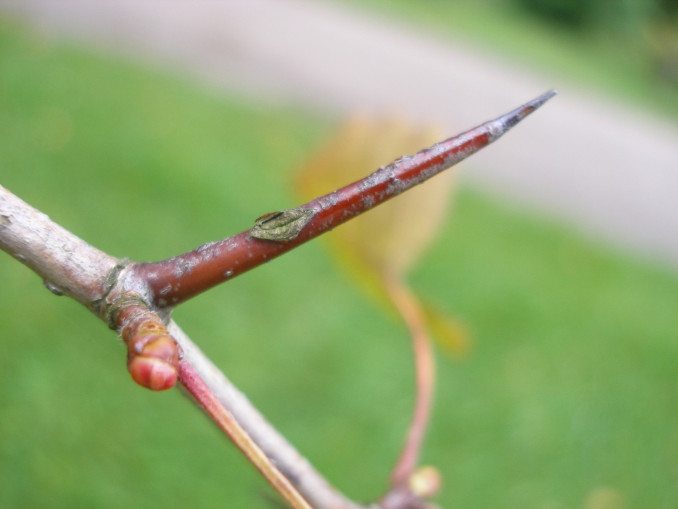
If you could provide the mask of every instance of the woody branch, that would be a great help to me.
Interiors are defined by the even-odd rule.
[[[52,221],[48,216],[29,205],[0,185],[0,248],[33,270],[52,292],[74,298],[111,326],[117,328],[116,318],[129,319],[129,312],[156,324],[162,324],[159,316],[153,312],[144,297],[148,292],[143,281],[130,277],[125,260],[115,258],[95,248]],[[324,508],[330,507],[356,509],[360,507],[337,491],[266,420],[250,402],[202,352],[195,343],[170,319],[165,330],[169,338],[179,344],[183,360],[209,389],[216,398],[260,448],[271,463],[277,465],[287,479],[293,480],[296,487],[313,507]],[[176,370],[182,368],[177,362]],[[158,318],[154,323],[153,314]]]
[[[442,142],[411,157],[404,157],[361,180],[290,211],[276,213],[257,222],[252,229],[219,242],[204,245],[194,251],[161,262],[138,264],[114,258],[94,248],[59,226],[0,186],[0,247],[36,272],[52,292],[71,296],[120,332],[129,345],[128,365],[135,380],[151,388],[164,389],[172,386],[178,377],[201,405],[213,405],[212,410],[227,421],[233,416],[234,425],[254,440],[243,450],[250,458],[262,456],[263,468],[253,461],[271,483],[293,507],[308,507],[296,489],[316,508],[354,508],[360,507],[332,488],[328,482],[275,431],[249,402],[169,318],[171,307],[217,284],[242,273],[301,244],[433,176],[493,142],[555,94],[551,91],[496,119]],[[392,508],[424,507],[422,502],[402,485],[382,499],[381,506]],[[281,487],[287,478],[295,486]],[[204,381],[207,391],[199,389]]]

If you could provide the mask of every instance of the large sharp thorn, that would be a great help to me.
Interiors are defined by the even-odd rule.
[[[207,244],[191,252],[158,262],[137,264],[132,268],[135,274],[148,282],[156,304],[160,307],[173,306],[211,287],[264,263],[423,182],[472,155],[500,137],[557,93],[554,89],[503,115],[434,145],[411,156],[404,156],[360,180],[296,208],[264,215],[250,229],[221,241]]]

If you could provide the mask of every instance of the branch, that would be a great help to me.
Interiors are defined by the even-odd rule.
[[[68,295],[96,313],[102,297],[111,283],[107,278],[121,261],[93,247],[50,220],[48,216],[30,206],[0,185],[0,248],[31,269],[41,277],[49,290],[58,295]]]
[[[159,262],[136,264],[132,269],[137,277],[148,282],[154,303],[160,307],[174,306],[212,287],[260,265],[302,244],[426,180],[459,162],[496,140],[555,95],[556,91],[550,91],[508,113],[461,134],[441,142],[412,156],[404,156],[359,181],[293,209],[268,214],[258,219],[252,228],[224,240],[203,245],[193,251]]]
[[[233,416],[218,399],[193,368],[189,362],[182,360],[179,364],[179,373],[181,382],[195,400],[234,443],[239,449],[293,509],[312,509],[288,479],[280,471]]]
[[[245,452],[253,463],[294,507],[307,507],[303,497],[314,507],[356,509],[360,507],[335,490],[265,419],[169,318],[171,307],[217,284],[242,273],[305,242],[420,183],[462,160],[497,139],[556,93],[551,91],[500,117],[409,157],[403,157],[363,179],[295,209],[269,214],[258,219],[251,229],[219,242],[204,245],[193,251],[161,262],[138,264],[114,258],[92,247],[16,197],[0,185],[0,247],[42,277],[47,288],[59,295],[68,295],[84,305],[113,328],[118,329],[128,344],[128,364],[134,379],[146,387],[162,390],[173,386],[178,377],[213,418]],[[425,421],[420,410],[415,417],[414,437],[395,476],[400,483],[383,498],[377,507],[396,509],[427,507],[422,499],[434,492],[438,481],[434,470],[421,469],[408,477],[406,485],[399,481],[413,469]],[[420,383],[424,411],[431,392],[423,378]],[[418,355],[419,363],[425,361],[427,355]],[[287,479],[277,476],[278,469]],[[290,483],[300,492],[300,497]]]
[[[110,323],[115,326],[128,347],[128,370],[137,383],[152,390],[160,391],[174,387],[178,378],[188,394],[210,417],[293,509],[312,509],[296,489],[262,450],[202,379],[200,375],[185,358],[182,350],[158,315],[152,311],[137,293],[128,291],[114,297],[109,307]]]
[[[42,277],[51,291],[59,295],[68,295],[87,307],[112,328],[119,328],[130,349],[128,357],[134,379],[149,388],[168,388],[173,377],[186,371],[172,374],[167,368],[178,362],[179,352],[227,410],[270,460],[310,503],[313,508],[362,509],[334,489],[264,418],[247,399],[213,364],[174,322],[170,320],[166,331],[157,329],[161,322],[152,320],[151,313],[146,309],[148,292],[144,282],[131,276],[128,262],[114,258],[96,249],[55,223],[48,217],[0,186],[0,247]],[[180,350],[175,350],[166,342],[166,338],[180,345]],[[160,377],[154,369],[160,367]],[[158,367],[157,359],[164,364]]]
[[[185,361],[189,363],[222,404],[231,412],[234,417],[270,459],[295,486],[313,508],[351,509],[360,509],[364,507],[356,504],[332,487],[314,468],[261,414],[250,402],[191,340],[174,321],[170,321],[168,328],[172,336],[181,347]]]

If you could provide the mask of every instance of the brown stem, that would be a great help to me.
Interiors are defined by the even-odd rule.
[[[410,428],[400,457],[391,475],[391,481],[394,486],[402,485],[408,482],[418,464],[421,449],[431,410],[435,375],[435,366],[431,342],[426,332],[424,315],[417,301],[407,287],[396,278],[386,276],[385,281],[389,296],[405,322],[410,332],[415,363],[416,390],[415,405]]]
[[[299,217],[298,221],[286,220],[285,216],[277,219],[281,225],[267,236],[258,231],[267,226],[276,226],[276,214],[257,222],[253,228],[221,241],[206,244],[193,251],[160,262],[136,264],[133,268],[135,275],[148,283],[156,304],[161,307],[173,306],[284,253],[401,193],[443,171],[493,142],[553,96],[556,91],[550,91],[510,112],[459,135],[441,142],[412,156],[404,156],[363,179],[287,212],[292,217]]]

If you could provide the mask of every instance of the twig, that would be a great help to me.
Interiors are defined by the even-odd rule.
[[[319,509],[365,509],[365,507],[353,502],[333,487],[261,414],[252,404],[211,361],[174,321],[169,321],[168,328],[171,335],[180,345],[185,359],[195,370],[211,391],[280,470],[295,486],[312,507]]]
[[[270,459],[252,439],[233,416],[221,403],[189,363],[183,360],[179,362],[179,375],[180,381],[194,399],[208,414],[212,419],[243,453],[265,478],[293,509],[311,509],[311,507],[290,482],[276,467]]]
[[[0,185],[0,247],[50,283],[46,285],[52,292],[70,296],[84,305],[114,329],[120,325],[115,318],[115,301],[127,292],[133,292],[145,302],[147,292],[144,282],[131,276],[126,261],[117,259],[98,250],[52,221],[47,215],[36,210]],[[264,418],[215,366],[174,322],[170,321],[167,327],[171,337],[180,345],[185,361],[191,364],[194,370],[271,460],[298,489],[314,508],[362,509],[333,488]]]
[[[422,310],[408,289],[396,278],[386,276],[385,280],[389,296],[405,322],[410,332],[415,363],[416,392],[413,416],[403,451],[391,475],[391,481],[394,486],[406,484],[409,480],[417,466],[425,432],[430,417],[435,377],[435,366],[431,342],[426,332],[425,323]]]
[[[0,185],[0,248],[31,269],[42,278],[46,287],[55,294],[70,296],[96,313],[98,305],[109,283],[106,279],[108,274],[112,274],[119,260],[97,249],[50,220],[48,216],[27,204]]]
[[[204,382],[192,366],[186,360],[180,360],[183,356],[181,349],[157,314],[150,310],[139,295],[134,292],[126,292],[115,299],[109,312],[111,319],[116,325],[120,335],[128,346],[128,369],[134,380],[141,385],[153,390],[165,390],[174,386],[178,378],[188,393],[206,412],[211,418],[291,507],[295,509],[312,509],[290,482],[278,469],[267,455],[263,452]]]
[[[250,435],[256,446],[244,450],[252,461],[294,507],[308,507],[307,503],[290,487],[291,482],[315,508],[356,509],[361,507],[334,490],[259,413],[173,322],[160,328],[160,316],[168,320],[171,307],[219,283],[238,275],[311,239],[446,169],[497,139],[556,93],[551,91],[500,117],[409,157],[404,157],[361,180],[295,209],[269,214],[257,220],[251,229],[219,242],[207,244],[189,253],[156,263],[132,264],[101,252],[54,223],[45,215],[25,203],[0,186],[0,247],[33,270],[44,279],[46,287],[58,295],[67,295],[80,302],[115,329],[120,328],[130,346],[130,370],[137,381],[151,388],[164,389],[174,384],[177,373],[193,395],[235,441],[248,440]],[[411,472],[418,453],[431,391],[425,376],[419,380],[419,401],[410,438],[393,479],[399,482]],[[384,507],[403,509],[422,506],[418,490],[401,483],[381,500]],[[417,343],[419,372],[432,373],[425,347]],[[276,469],[262,461],[262,451],[288,480],[283,480],[275,474]],[[225,422],[234,423],[244,433],[234,432]],[[184,358],[180,361],[174,340],[180,345]],[[123,301],[132,294],[134,302]]]

